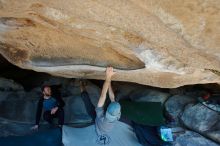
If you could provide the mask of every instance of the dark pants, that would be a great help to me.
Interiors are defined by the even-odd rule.
[[[81,94],[82,99],[86,108],[87,113],[89,114],[87,115],[90,115],[94,123],[96,116],[95,107],[92,103],[87,92],[85,91],[84,90]]]
[[[48,123],[52,124],[53,117],[54,118],[58,118],[58,123],[59,125],[63,125],[64,123],[64,110],[62,108],[58,108],[58,109],[55,114],[53,114],[52,116],[51,111],[45,111],[43,115],[44,121],[45,119]]]
[[[141,125],[133,122],[132,125],[132,126],[137,137],[139,142],[144,146],[171,146],[171,144],[167,142],[162,141],[160,137],[158,135],[157,127],[151,126]]]

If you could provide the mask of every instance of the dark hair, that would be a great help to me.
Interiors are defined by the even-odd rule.
[[[45,88],[50,87],[48,88],[52,88],[48,85],[43,85],[41,88],[42,93],[43,92]]]

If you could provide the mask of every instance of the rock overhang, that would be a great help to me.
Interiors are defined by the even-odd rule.
[[[220,31],[215,26],[219,23],[215,18],[220,15],[218,10],[217,1],[213,1],[208,4],[204,2],[200,4],[199,1],[191,2],[183,2],[177,1],[174,3],[168,0],[160,3],[150,0],[126,1],[86,1],[83,3],[76,0],[62,2],[58,0],[52,2],[38,1],[31,0],[26,3],[22,3],[18,1],[14,2],[10,1],[1,1],[0,20],[0,53],[13,64],[26,69],[30,69],[41,72],[46,72],[56,76],[61,76],[70,78],[74,77],[100,79],[104,79],[104,71],[106,66],[113,66],[118,72],[113,80],[134,82],[147,85],[169,88],[190,84],[219,82],[220,78],[218,72],[220,70],[219,53],[219,46]],[[191,16],[186,15],[191,12],[196,21],[191,21]],[[199,10],[204,13],[198,13]],[[181,14],[184,10],[185,14]]]

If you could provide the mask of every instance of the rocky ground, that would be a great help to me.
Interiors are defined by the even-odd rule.
[[[216,146],[220,144],[220,117],[218,112],[214,111],[200,103],[197,98],[203,94],[204,90],[200,90],[192,88],[164,89],[155,88],[136,84],[118,82],[114,82],[113,85],[118,99],[128,98],[134,101],[145,102],[143,101],[161,102],[164,106],[165,111],[165,116],[167,120],[167,126],[176,129],[181,129],[181,130],[173,131],[174,137],[174,141],[171,145],[178,146],[187,146],[185,145],[194,146]],[[23,135],[31,133],[30,128],[33,124],[35,119],[36,106],[38,99],[41,94],[40,86],[34,88],[28,91],[26,91],[22,85],[17,83],[12,80],[4,78],[0,78],[0,136]],[[91,122],[91,118],[87,114],[83,103],[80,97],[80,93],[78,81],[73,79],[68,79],[51,77],[41,83],[43,84],[56,85],[61,83],[62,87],[61,93],[66,104],[65,109],[65,123],[68,124],[78,125]],[[93,104],[96,104],[100,93],[100,87],[92,82],[87,80],[87,90],[92,98],[91,97]],[[47,128],[47,124],[42,121],[40,130]]]

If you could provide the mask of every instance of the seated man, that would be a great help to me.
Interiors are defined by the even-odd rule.
[[[118,121],[121,115],[121,107],[119,103],[117,102],[115,102],[115,96],[112,89],[111,84],[111,78],[115,73],[112,67],[108,67],[106,70],[106,77],[102,90],[101,95],[98,102],[97,107],[95,108],[90,99],[88,94],[85,89],[85,85],[81,80],[81,95],[84,103],[86,107],[87,112],[92,118],[95,123],[96,131],[98,135],[101,135],[108,132],[113,128],[116,121]],[[103,107],[106,100],[106,95],[108,90],[109,91],[109,95],[111,102],[107,108],[107,110],[105,114],[104,111]]]
[[[64,102],[61,98],[57,99],[59,98],[54,99],[56,98],[51,97],[51,87],[49,86],[44,86],[42,89],[43,95],[44,96],[39,99],[36,115],[36,121],[35,126],[34,126],[30,129],[34,130],[38,129],[41,116],[42,112],[42,108],[44,111],[43,117],[49,124],[53,124],[52,123],[53,118],[58,118],[58,121],[59,127],[63,127],[62,126],[64,122],[64,109],[63,111]]]

